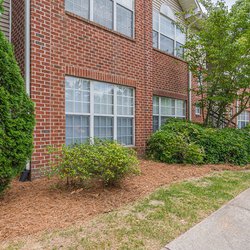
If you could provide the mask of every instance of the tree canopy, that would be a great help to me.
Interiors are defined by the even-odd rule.
[[[194,76],[200,81],[199,87],[192,90],[201,98],[198,104],[202,109],[205,122],[205,125],[212,125],[216,127],[223,125],[229,126],[234,119],[242,112],[249,107],[250,93],[250,0],[238,0],[230,11],[224,1],[220,0],[214,3],[210,0],[202,1],[206,11],[205,15],[201,18],[195,20],[196,26],[195,32],[188,31],[187,38],[185,58],[189,64],[191,70]],[[232,114],[232,110],[237,110],[233,113]]]

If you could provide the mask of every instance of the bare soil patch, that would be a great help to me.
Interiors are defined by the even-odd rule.
[[[60,181],[57,179],[49,180],[46,178],[36,180],[32,182],[22,183],[14,181],[11,188],[0,201],[0,240],[7,240],[35,234],[41,232],[49,232],[55,229],[59,229],[68,227],[80,222],[85,222],[90,219],[99,214],[109,212],[136,200],[144,197],[153,191],[158,187],[169,184],[176,181],[187,179],[200,177],[215,171],[230,170],[242,170],[242,168],[233,166],[223,165],[218,166],[210,165],[200,166],[178,165],[169,165],[144,160],[140,163],[142,172],[140,176],[131,176],[127,178],[122,182],[120,187],[108,188],[97,186],[74,191],[66,188],[55,188]]]

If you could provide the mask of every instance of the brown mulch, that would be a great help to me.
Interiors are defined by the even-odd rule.
[[[18,237],[32,235],[39,232],[68,227],[78,222],[84,222],[99,214],[108,212],[141,198],[153,191],[158,187],[178,181],[190,178],[194,178],[203,176],[214,171],[231,170],[241,170],[243,168],[223,165],[218,166],[208,165],[202,167],[198,166],[169,165],[147,161],[141,161],[141,165],[142,175],[129,177],[122,182],[121,187],[111,188],[96,187],[81,189],[74,191],[64,188],[56,188],[57,180],[39,179],[32,182],[22,183],[14,181],[11,188],[0,201],[0,240],[7,240]]]

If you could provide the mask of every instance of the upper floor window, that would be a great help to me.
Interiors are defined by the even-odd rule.
[[[161,8],[160,12],[158,12],[154,10],[153,13],[153,47],[157,48],[163,51],[181,58],[185,57],[184,56],[184,50],[183,46],[185,43],[186,39],[186,35],[182,31],[177,25],[176,22],[176,18],[173,12],[170,7],[164,4],[163,4]]]
[[[133,37],[134,31],[134,0],[65,0],[65,8],[66,10],[82,17],[88,19],[106,27],[112,29],[130,37]]]

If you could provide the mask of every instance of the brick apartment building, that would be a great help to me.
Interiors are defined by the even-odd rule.
[[[196,120],[202,119],[198,109],[193,106],[189,90],[192,80],[188,71],[188,64],[182,59],[183,53],[181,45],[185,43],[185,36],[175,24],[175,20],[183,22],[185,17],[176,17],[174,13],[195,9],[198,14],[201,10],[197,0],[54,0],[12,0],[11,9],[10,34],[16,57],[26,81],[26,89],[36,106],[36,126],[34,136],[34,152],[31,162],[32,177],[38,175],[41,169],[46,168],[50,159],[47,153],[47,145],[59,145],[85,141],[88,137],[94,137],[114,139],[125,145],[135,147],[139,152],[144,153],[147,139],[154,130],[158,129],[168,117],[190,118]]]

